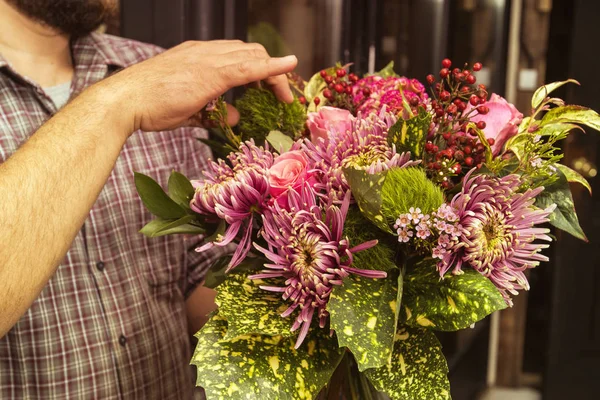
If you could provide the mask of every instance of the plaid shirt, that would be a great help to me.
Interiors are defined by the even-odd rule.
[[[171,170],[175,169],[191,177],[199,177],[209,155],[209,149],[195,139],[204,132],[200,129],[178,129],[170,132],[134,133],[126,143],[106,184],[65,258],[36,301],[6,336],[0,339],[0,399],[53,399],[68,398],[111,399],[192,399],[199,393],[194,388],[194,373],[189,364],[191,352],[184,302],[188,294],[202,279],[211,260],[207,255],[193,252],[195,238],[172,237],[148,239],[137,232],[151,217],[136,194],[133,178],[134,170],[150,175],[164,187]],[[0,55],[0,164],[4,161],[48,119],[57,111],[51,100],[37,84],[18,74]],[[75,71],[71,87],[71,97],[116,70],[139,62],[160,52],[157,47],[106,35],[93,34],[73,42],[72,49]]]

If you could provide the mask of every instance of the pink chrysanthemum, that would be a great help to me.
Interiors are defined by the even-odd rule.
[[[342,284],[343,279],[352,273],[371,278],[384,278],[388,275],[384,271],[356,269],[352,267],[353,253],[369,248],[377,244],[376,240],[363,243],[351,249],[348,238],[342,236],[342,232],[350,200],[350,192],[346,196],[340,208],[330,203],[324,210],[317,202],[316,194],[310,186],[304,185],[299,192],[289,191],[289,211],[281,207],[276,203],[263,214],[263,225],[262,235],[268,245],[268,250],[256,244],[256,248],[273,263],[264,265],[266,269],[249,278],[254,279],[285,278],[284,286],[260,286],[266,290],[283,293],[283,298],[292,302],[290,306],[281,316],[286,317],[298,309],[300,310],[291,329],[295,331],[301,328],[296,344],[296,349],[300,346],[307,334],[315,312],[321,328],[325,326],[329,314],[326,308],[333,286]]]
[[[196,249],[197,253],[216,246],[225,246],[237,237],[243,228],[241,240],[228,267],[228,271],[235,267],[244,259],[251,247],[251,235],[253,223],[254,213],[261,213],[265,206],[270,188],[266,171],[273,163],[273,155],[268,151],[255,145],[251,140],[242,144],[239,151],[228,156],[232,165],[230,168],[223,160],[211,162],[208,169],[203,172],[205,180],[192,182],[195,188],[195,195],[190,204],[191,209],[203,215],[214,216],[225,221],[228,225],[225,233],[213,242],[209,242]]]
[[[302,144],[302,148],[311,159],[313,170],[319,172],[319,183],[316,187],[330,193],[337,201],[341,201],[349,189],[348,184],[344,176],[343,169],[350,167],[363,169],[370,174],[375,174],[396,167],[406,167],[416,165],[420,161],[410,161],[410,152],[402,153],[397,153],[394,146],[390,147],[387,141],[388,130],[396,122],[396,118],[384,109],[378,114],[372,114],[364,117],[361,115],[351,120],[351,129],[347,131],[336,131],[334,128],[330,129],[327,143],[321,140],[317,143],[313,143],[306,139]]]
[[[442,276],[452,267],[455,274],[460,273],[464,264],[470,266],[491,280],[499,289],[510,305],[509,293],[515,295],[519,289],[529,290],[529,285],[523,271],[538,265],[540,261],[548,261],[547,257],[538,253],[549,245],[533,243],[536,239],[551,241],[548,229],[535,226],[549,221],[548,217],[554,209],[554,205],[544,209],[534,207],[535,197],[544,189],[541,187],[521,193],[517,192],[521,183],[519,176],[509,175],[502,178],[496,178],[483,175],[472,176],[473,169],[465,177],[462,190],[453,199],[450,205],[458,217],[456,224],[461,230],[460,235],[454,235],[438,249],[436,256],[441,259],[437,266]]]

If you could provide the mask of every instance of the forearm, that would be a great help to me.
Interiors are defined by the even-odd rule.
[[[63,259],[107,179],[127,136],[117,122],[118,104],[107,104],[107,97],[101,89],[93,88],[76,99],[39,129],[16,153],[0,166],[0,253],[0,338],[10,329],[31,305]]]

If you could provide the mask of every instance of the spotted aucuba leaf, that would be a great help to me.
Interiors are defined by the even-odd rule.
[[[395,145],[398,152],[410,151],[414,158],[419,159],[422,155],[426,137],[431,123],[431,114],[421,107],[418,114],[407,120],[401,118],[388,130],[388,143],[390,146]]]
[[[229,340],[241,335],[252,334],[291,336],[295,337],[297,333],[289,332],[292,322],[290,318],[283,318],[280,314],[290,306],[276,293],[263,290],[259,286],[265,284],[265,281],[248,279],[249,272],[237,274],[229,275],[219,287],[216,302],[219,307],[219,316],[228,320],[228,327],[225,339]]]
[[[404,291],[400,313],[400,321],[406,325],[442,331],[454,331],[466,328],[493,312],[508,307],[501,294],[496,287],[490,280],[474,270],[465,268],[462,275],[455,275],[447,274],[442,281],[433,262],[429,260],[425,260],[406,273],[404,280]]]
[[[388,273],[388,277],[383,279],[371,279],[353,275],[345,279],[343,285],[334,288],[327,308],[330,314],[331,329],[335,330],[340,347],[346,347],[353,353],[360,371],[370,368],[375,368],[388,364],[392,351],[398,305],[397,299],[398,287],[398,271],[394,273]]]
[[[344,168],[344,175],[351,189],[354,198],[358,204],[360,209],[364,216],[385,232],[393,233],[387,223],[386,219],[381,212],[381,206],[382,202],[381,195],[381,189],[385,180],[386,172],[375,174],[370,174],[361,169],[351,168]]]
[[[205,388],[207,399],[297,400],[313,399],[328,382],[343,356],[345,350],[338,348],[335,337],[330,337],[329,330],[319,329],[313,330],[299,349],[294,349],[295,339],[278,336],[254,335],[243,335],[230,340],[224,340],[227,330],[227,321],[218,314],[213,316],[204,328],[196,334],[198,341],[191,363],[197,367],[197,385]]]
[[[408,327],[401,327],[396,334],[394,339],[395,343],[390,365],[365,371],[366,375],[377,390],[385,393],[393,400],[445,400],[450,399],[450,385],[447,377],[448,367],[439,342],[433,332],[423,329]]]

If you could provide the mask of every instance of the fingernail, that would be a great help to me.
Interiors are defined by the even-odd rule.
[[[297,62],[297,57],[294,55],[288,55],[288,56],[277,58],[283,63],[288,63]]]

